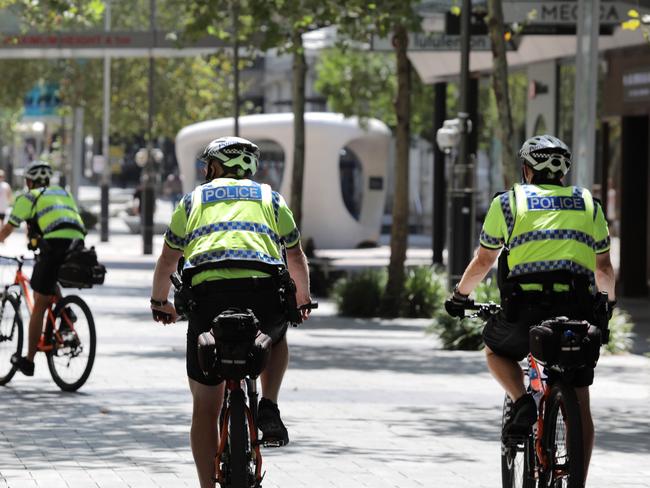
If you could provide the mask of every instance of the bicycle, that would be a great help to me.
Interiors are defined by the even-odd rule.
[[[583,488],[585,475],[582,422],[579,406],[575,391],[567,379],[577,367],[553,368],[559,373],[558,380],[548,385],[543,367],[530,352],[527,357],[527,367],[524,369],[527,393],[532,394],[538,406],[538,418],[529,434],[522,438],[501,439],[502,487],[507,488],[533,488],[537,487],[568,488]],[[465,308],[477,312],[469,317],[478,317],[485,320],[501,312],[501,307],[493,302],[485,303],[473,303]],[[585,330],[575,332],[578,338],[578,332],[586,334],[589,324],[585,321],[570,321],[562,316],[548,322],[570,324],[572,328],[580,328],[580,323]],[[502,426],[509,420],[513,403],[506,393],[503,405]]]
[[[48,368],[53,380],[62,391],[71,392],[78,390],[87,381],[93,366],[96,350],[96,336],[94,320],[89,307],[81,297],[74,295],[61,296],[57,294],[53,296],[45,316],[43,331],[36,350],[46,353]],[[5,385],[10,382],[17,370],[17,366],[11,364],[9,356],[22,354],[24,337],[23,322],[20,309],[24,297],[28,313],[32,314],[33,302],[29,289],[29,280],[22,270],[25,260],[22,256],[16,257],[0,256],[0,260],[15,263],[17,268],[13,284],[5,285],[0,297],[0,385]]]
[[[261,447],[278,447],[284,444],[279,440],[259,440],[257,423],[258,407],[257,378],[264,368],[270,349],[272,340],[268,335],[259,332],[259,322],[250,310],[227,310],[215,318],[212,332],[202,334],[199,338],[199,356],[202,369],[206,371],[216,367],[225,381],[224,401],[219,418],[220,431],[219,446],[215,459],[215,471],[214,480],[223,488],[260,488],[263,477]],[[314,309],[318,307],[318,303],[312,302],[299,308],[299,310]],[[210,356],[210,350],[214,350],[214,357]],[[299,324],[293,323],[294,328]]]

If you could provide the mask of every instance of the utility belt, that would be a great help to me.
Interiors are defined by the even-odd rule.
[[[194,310],[202,295],[201,288],[203,283],[195,287],[191,287],[192,277],[198,273],[212,269],[248,269],[268,273],[269,277],[257,277],[208,281],[210,290],[215,291],[249,293],[253,294],[257,291],[277,291],[287,320],[292,323],[299,323],[301,319],[297,306],[295,283],[291,277],[287,268],[283,266],[276,266],[254,261],[232,260],[225,260],[219,262],[209,263],[193,268],[184,270],[182,274],[182,283],[173,283],[177,288],[174,297],[174,304],[179,315],[186,315]]]
[[[27,245],[28,249],[34,251],[38,249],[42,252],[46,252],[50,250],[46,238],[45,240],[41,231],[35,218],[27,220],[27,229],[28,243]],[[85,229],[74,223],[65,222],[58,225],[49,232],[52,232],[64,229],[71,229],[76,230],[86,235]]]
[[[585,313],[593,312],[594,308],[594,298],[586,285],[584,288],[571,288],[567,291],[560,292],[552,290],[554,283],[549,282],[543,290],[524,290],[519,282],[509,280],[503,284],[500,289],[501,295],[501,303],[506,320],[510,322],[516,322],[518,319],[522,310],[526,308],[533,308],[552,311],[554,309],[561,306],[571,306],[577,310],[585,311]]]

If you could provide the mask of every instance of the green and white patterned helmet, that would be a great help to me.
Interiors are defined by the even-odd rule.
[[[522,163],[527,165],[537,172],[548,172],[553,175],[560,173],[563,177],[567,174],[571,166],[571,161],[572,155],[568,146],[562,140],[550,135],[541,135],[532,137],[525,141],[519,152],[519,157]]]
[[[33,182],[40,184],[46,184],[52,176],[53,172],[52,168],[49,163],[44,161],[38,160],[30,163],[26,168],[24,174],[24,178]]]
[[[214,140],[207,145],[198,159],[206,163],[216,159],[225,169],[233,169],[238,177],[243,178],[251,177],[257,172],[260,153],[258,146],[251,142],[245,139],[237,137],[223,137]]]

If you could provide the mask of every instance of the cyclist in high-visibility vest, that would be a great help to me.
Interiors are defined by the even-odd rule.
[[[199,335],[210,330],[213,318],[222,311],[234,307],[252,310],[260,321],[262,331],[274,340],[269,361],[261,376],[262,398],[259,403],[258,425],[263,434],[263,440],[278,440],[282,445],[289,442],[287,431],[280,417],[277,402],[283,376],[288,364],[288,347],[285,334],[287,327],[286,313],[279,298],[277,282],[272,276],[279,266],[287,266],[297,288],[296,301],[298,306],[310,303],[308,266],[300,242],[300,235],[290,210],[281,195],[266,185],[251,180],[258,168],[259,148],[251,142],[237,137],[225,137],[212,141],[199,157],[206,165],[206,182],[184,196],[175,210],[165,237],[165,242],[154,273],[151,306],[155,320],[167,323],[176,321],[175,307],[167,301],[170,285],[169,275],[175,271],[180,258],[184,257],[183,282],[191,281],[192,292],[197,302],[197,309],[190,314],[187,337],[187,373],[193,398],[193,413],[191,431],[191,445],[202,487],[213,487],[214,460],[217,448],[217,422],[224,391],[222,379],[215,374],[204,375],[198,364],[197,341]],[[303,319],[308,318],[309,312],[303,311]]]
[[[486,324],[483,334],[489,370],[514,402],[511,420],[503,428],[504,437],[522,435],[529,431],[538,416],[535,401],[525,390],[522,371],[518,363],[529,353],[529,328],[545,319],[563,315],[576,319],[594,320],[594,297],[597,290],[607,292],[610,302],[610,312],[615,302],[615,277],[609,256],[610,242],[607,224],[601,207],[588,190],[574,186],[563,186],[562,180],[571,166],[571,151],[561,140],[549,135],[530,137],[518,152],[522,165],[522,183],[494,198],[487,213],[480,236],[480,246],[445,305],[451,315],[462,316],[469,295],[499,258],[499,283],[504,311]],[[585,367],[576,374],[574,384],[581,408],[587,468],[593,445],[594,431],[589,405],[589,385],[593,383],[594,368]]]
[[[74,240],[84,240],[86,231],[73,197],[61,186],[49,185],[53,173],[50,165],[42,161],[33,161],[26,169],[24,175],[28,191],[18,196],[7,224],[0,229],[0,243],[4,241],[23,221],[27,221],[29,243],[28,248],[38,251],[30,283],[34,293],[34,305],[29,324],[27,356],[23,357],[13,356],[12,361],[24,375],[32,376],[35,370],[33,361],[41,334],[44,314],[50,303],[52,295],[59,293],[57,282],[58,272]]]

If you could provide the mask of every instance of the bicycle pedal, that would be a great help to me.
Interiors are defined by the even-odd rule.
[[[269,448],[275,448],[284,446],[286,443],[282,440],[277,439],[279,440],[274,439],[266,440],[263,439],[260,443],[262,447]]]

